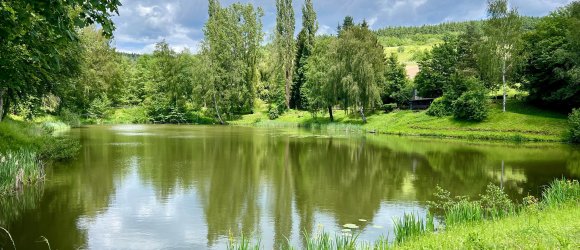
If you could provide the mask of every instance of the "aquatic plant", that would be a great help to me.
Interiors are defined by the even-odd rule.
[[[578,180],[567,180],[564,178],[562,179],[554,180],[544,191],[542,194],[542,203],[547,206],[555,206],[569,201],[573,201],[580,202],[580,184]]]
[[[36,153],[28,150],[22,150],[14,152],[10,151],[6,153],[0,153],[0,194],[8,193],[20,188],[25,185],[36,183],[44,178],[43,168],[37,158]]]
[[[394,220],[394,226],[395,242],[400,243],[404,242],[410,238],[418,236],[426,232],[426,222],[417,215],[415,214],[410,214],[404,213],[403,217]]]

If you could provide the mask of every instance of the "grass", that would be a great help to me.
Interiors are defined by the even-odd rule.
[[[434,220],[432,215],[428,214],[426,221],[422,219],[417,215],[404,213],[403,217],[394,220],[394,226],[395,242],[400,243],[410,240],[427,232],[434,232]]]
[[[5,153],[0,153],[0,195],[12,192],[13,191],[22,188],[23,185],[32,184],[37,182],[43,179],[44,175],[40,162],[39,162],[35,152],[24,150],[14,152],[10,151]]]
[[[80,149],[80,145],[78,141],[67,137],[56,136],[55,132],[65,130],[71,128],[65,124],[54,119],[54,117],[46,117],[33,122],[20,121],[9,118],[0,122],[0,195],[8,194],[26,185],[38,182],[43,178],[43,170],[42,166],[51,161],[68,159],[74,157]]]
[[[337,130],[354,130],[386,134],[453,138],[479,140],[497,140],[521,142],[526,141],[536,141],[561,142],[565,141],[568,127],[565,115],[533,107],[517,101],[509,101],[506,112],[502,112],[499,104],[492,104],[488,118],[482,122],[469,122],[456,120],[452,117],[435,117],[429,116],[423,111],[417,111],[400,110],[385,114],[383,113],[372,114],[367,117],[368,123],[363,125],[359,117],[346,115],[345,112],[336,110],[334,114],[335,122],[330,122],[327,114],[316,117],[305,111],[290,110],[275,120],[269,120],[263,107],[253,114],[244,116],[240,120],[231,121],[230,124],[237,125],[249,125],[263,127],[331,127]]]

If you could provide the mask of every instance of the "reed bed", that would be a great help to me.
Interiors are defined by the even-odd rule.
[[[17,151],[9,151],[6,153],[0,153],[0,194],[6,194],[22,188],[25,185],[36,183],[44,178],[44,172],[42,167],[35,152],[28,150],[21,150]]]

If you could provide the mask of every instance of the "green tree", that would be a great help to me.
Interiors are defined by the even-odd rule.
[[[336,37],[326,36],[315,38],[315,44],[312,53],[308,58],[305,67],[306,82],[303,88],[304,94],[307,99],[308,109],[315,117],[320,110],[327,110],[331,121],[334,120],[332,107],[338,103],[339,87],[338,82],[331,78],[330,72],[334,66],[333,59],[335,53]]]
[[[331,79],[338,82],[342,85],[340,89],[340,97],[342,106],[346,109],[351,108],[359,112],[364,123],[366,123],[366,119],[365,112],[374,108],[380,101],[380,95],[381,87],[384,83],[385,62],[383,48],[380,44],[375,34],[367,28],[356,25],[347,29],[343,29],[338,38],[334,60],[335,67],[331,69]]]
[[[293,81],[292,92],[290,102],[290,107],[297,109],[302,109],[306,107],[305,102],[304,104],[305,99],[301,91],[303,86],[306,81],[305,73],[306,69],[305,65],[314,48],[315,38],[318,27],[318,24],[316,18],[316,13],[313,6],[312,0],[306,0],[302,8],[302,29],[298,35],[297,42],[297,50],[295,62],[295,69]]]
[[[290,109],[291,89],[292,85],[293,71],[295,52],[295,43],[294,38],[295,22],[294,11],[292,5],[292,0],[276,0],[276,6],[277,10],[275,40],[278,55],[280,69],[284,72],[285,88],[285,94],[286,108]]]
[[[443,43],[435,46],[425,59],[419,62],[419,66],[420,70],[415,79],[415,83],[420,96],[427,97],[438,97],[443,95],[444,89],[452,84],[452,77],[457,71],[458,58],[457,45],[457,39],[447,37]]]
[[[400,104],[404,104],[411,100],[412,96],[412,90],[410,86],[409,80],[406,73],[405,66],[399,62],[396,54],[392,53],[387,59],[386,63],[385,72],[385,83],[380,94],[384,104],[390,103],[394,102]]]
[[[503,112],[506,108],[507,88],[508,79],[513,75],[515,67],[522,58],[520,54],[522,47],[522,22],[516,9],[510,9],[508,5],[508,0],[490,0],[488,3],[488,20],[484,22],[483,31],[485,37],[480,54],[480,66],[484,78],[492,83],[501,82],[501,87],[503,90]]]
[[[203,53],[209,65],[206,91],[205,96],[211,97],[213,109],[220,123],[224,123],[223,115],[229,117],[233,115],[251,112],[254,105],[255,90],[258,80],[258,63],[260,54],[259,50],[262,37],[262,25],[260,19],[263,15],[261,8],[256,9],[250,4],[234,4],[226,8],[222,8],[217,0],[210,0],[210,9],[209,18],[204,28],[205,39],[203,46]]]
[[[533,31],[526,35],[525,51],[529,51],[529,55],[524,71],[528,83],[524,86],[529,92],[529,100],[538,104],[547,105],[568,111],[575,107],[580,107],[580,62],[580,36],[578,30],[580,26],[580,2],[574,2],[569,5],[552,13],[548,16],[542,19]]]
[[[88,5],[84,0],[27,1],[4,0],[0,2],[0,55],[0,120],[6,115],[11,103],[15,104],[21,99],[26,99],[30,96],[40,97],[45,93],[50,91],[76,74],[78,69],[75,54],[79,51],[76,29],[95,23],[101,24],[106,35],[111,35],[114,26],[110,18],[120,4],[119,0],[95,1]]]

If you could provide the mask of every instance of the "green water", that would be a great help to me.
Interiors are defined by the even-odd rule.
[[[392,219],[408,212],[425,215],[426,201],[431,199],[435,186],[439,185],[458,195],[477,195],[491,182],[503,186],[512,198],[519,200],[528,194],[537,195],[552,179],[563,177],[580,178],[580,150],[566,145],[554,144],[506,144],[477,145],[467,142],[438,140],[434,139],[347,134],[329,136],[322,132],[234,127],[172,126],[131,126],[92,126],[71,131],[69,136],[80,138],[83,147],[77,159],[48,168],[46,183],[36,188],[30,187],[16,197],[0,199],[0,225],[11,232],[18,249],[46,249],[41,240],[41,235],[48,239],[53,249],[189,249],[224,249],[229,235],[250,234],[260,238],[263,248],[271,249],[288,240],[298,247],[302,242],[302,231],[313,233],[322,230],[338,235],[345,223],[359,224],[360,240],[374,240],[383,235],[392,237]],[[7,244],[2,235],[0,244]]]

